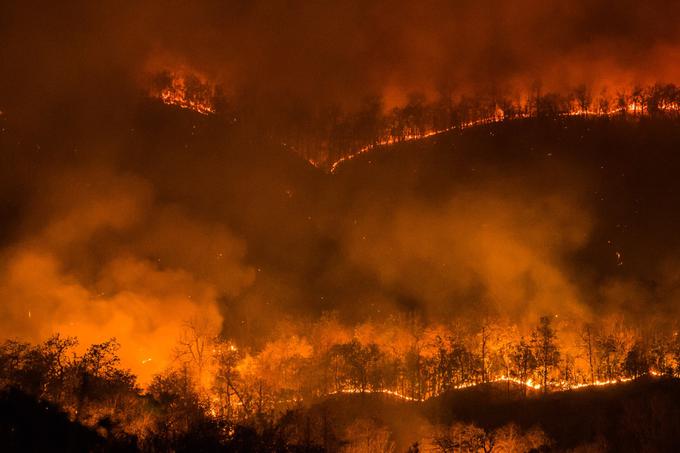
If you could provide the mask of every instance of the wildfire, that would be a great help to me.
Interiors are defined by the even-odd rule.
[[[382,394],[406,401],[415,402],[423,402],[436,397],[440,394],[436,394],[423,398],[418,398],[406,395],[397,391],[386,389],[377,389],[345,388],[328,393],[329,395],[350,394]],[[633,377],[622,377],[615,379],[574,384],[563,381],[549,383],[548,387],[558,391],[575,390],[586,388],[609,386],[633,381],[637,379]],[[511,383],[529,388],[533,390],[540,391],[543,387],[538,383],[534,382],[530,379],[523,381],[519,379],[511,377],[502,376],[486,382],[489,383]],[[469,382],[450,387],[454,390],[461,390],[476,387],[485,384],[481,382]],[[656,377],[658,377],[663,374],[653,370],[645,374]]]
[[[331,164],[330,171],[333,174],[342,163],[353,159],[374,149],[379,147],[392,145],[398,143],[423,139],[448,132],[457,128],[453,126],[448,128],[440,130],[435,130],[422,134],[411,134],[401,137],[390,136],[377,142],[363,147],[358,150],[339,159]],[[316,167],[319,167],[319,163],[315,161],[309,160],[310,163]]]
[[[161,88],[153,93],[152,96],[160,99],[163,103],[194,111],[200,114],[206,115],[215,113],[214,98],[214,89],[208,83],[197,76],[193,75],[186,75],[171,73],[159,78],[158,84]]]
[[[425,139],[456,130],[462,130],[501,122],[528,118],[539,115],[539,108],[525,101],[513,107],[511,114],[505,111],[497,104],[486,116],[482,115],[476,118],[458,122],[447,127],[422,131],[417,128],[406,128],[406,133],[396,134],[388,128],[387,133],[373,142],[365,145],[340,157],[330,163],[327,157],[309,157],[295,147],[286,143],[281,144],[297,153],[303,155],[310,165],[334,173],[343,164],[375,149],[400,143]],[[180,72],[164,72],[157,76],[151,95],[166,104],[188,109],[203,115],[215,114],[215,86],[193,72]],[[667,113],[680,113],[680,102],[662,98],[650,103],[634,96],[629,96],[615,105],[614,99],[598,99],[602,104],[596,109],[592,108],[593,103],[586,106],[573,100],[560,104],[553,109],[547,108],[548,114],[560,117],[608,117],[625,114],[635,116],[649,115],[651,111]],[[648,91],[653,92],[652,87]]]
[[[492,116],[475,120],[464,122],[458,125],[437,130],[433,130],[420,134],[410,134],[403,136],[390,136],[375,143],[363,147],[352,153],[340,158],[331,164],[329,172],[334,173],[340,165],[372,150],[379,147],[388,146],[399,143],[421,140],[446,133],[456,129],[462,130],[488,124],[497,123],[503,121],[505,117],[501,109],[498,107]],[[314,167],[320,167],[320,163],[310,159],[308,160]],[[531,115],[523,114],[513,117],[516,119],[527,118]]]
[[[573,384],[563,381],[559,383],[559,388],[566,390],[571,389],[578,389],[592,387],[598,387],[611,385],[633,381],[636,378],[628,377],[620,377],[622,378],[601,381],[597,380],[593,382],[589,383],[585,383]],[[658,376],[659,374],[654,372],[650,372],[647,374],[654,376]]]
[[[402,136],[389,136],[371,144],[365,146],[338,159],[330,164],[329,171],[333,173],[344,163],[380,147],[389,146],[398,143],[420,140],[439,135],[455,130],[462,130],[484,125],[533,117],[532,113],[522,112],[509,116],[497,105],[493,113],[489,116],[463,122],[456,125],[441,129],[435,129],[419,134],[409,134]],[[569,105],[569,110],[557,113],[557,116],[567,117],[574,116],[607,117],[623,114],[641,115],[645,114],[644,104],[640,102],[630,102],[623,107],[610,108],[599,110],[593,110],[579,106],[573,103]],[[680,112],[680,102],[660,102],[656,107],[658,111],[666,113]],[[321,163],[315,160],[309,159],[310,164],[318,168],[322,167]]]
[[[391,396],[407,401],[424,401],[424,400],[408,396],[398,392],[386,389],[382,389],[372,390],[357,388],[348,388],[332,392],[328,395],[349,394],[383,394]]]

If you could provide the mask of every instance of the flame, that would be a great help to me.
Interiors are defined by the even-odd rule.
[[[158,98],[165,104],[191,110],[200,114],[207,115],[215,113],[214,98],[214,89],[204,80],[194,75],[185,75],[172,73],[170,83],[161,88],[159,92],[152,93],[152,97]]]
[[[327,393],[329,396],[343,394],[381,394],[391,396],[405,401],[416,402],[423,402],[439,396],[440,394],[434,394],[423,398],[419,398],[406,395],[397,391],[386,389],[365,389],[354,387],[349,387]],[[550,382],[546,387],[559,391],[575,390],[587,388],[608,386],[635,381],[638,378],[630,377],[620,377],[615,379],[582,383],[571,383],[564,381],[560,381]],[[535,382],[531,379],[524,381],[511,377],[501,376],[485,383],[481,382],[469,382],[450,387],[453,390],[459,390],[471,388],[490,383],[511,383],[529,388],[538,391],[542,390],[541,384]],[[652,370],[645,374],[655,377],[661,377],[662,373]]]
[[[329,395],[348,394],[383,394],[391,396],[407,401],[415,401],[413,402],[425,401],[422,399],[416,398],[405,395],[396,391],[385,389],[379,389],[375,390],[356,388],[347,388],[328,393]]]
[[[374,143],[367,145],[332,162],[328,168],[331,173],[335,173],[342,164],[377,148],[389,146],[399,143],[420,140],[439,135],[455,130],[462,130],[495,123],[529,118],[534,116],[530,113],[519,113],[508,117],[500,107],[496,106],[492,115],[460,123],[460,124],[441,129],[433,129],[421,134],[408,134],[404,136],[388,136]],[[558,116],[566,117],[575,116],[608,117],[620,114],[645,115],[644,104],[637,102],[630,102],[624,107],[613,108],[606,110],[594,110],[571,104],[568,111],[559,113]],[[657,105],[658,110],[665,113],[680,112],[680,103],[663,101]],[[307,159],[310,164],[318,168],[324,167],[323,162],[312,159]]]

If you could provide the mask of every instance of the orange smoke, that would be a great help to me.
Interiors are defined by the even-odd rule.
[[[189,322],[199,319],[214,336],[220,333],[223,319],[217,304],[220,297],[236,294],[253,280],[253,271],[241,262],[245,249],[241,241],[224,228],[190,217],[184,212],[155,202],[147,185],[142,180],[94,170],[86,176],[78,173],[58,178],[49,203],[60,208],[48,216],[29,239],[17,244],[5,254],[0,275],[0,296],[5,302],[0,310],[0,327],[6,336],[38,343],[54,333],[78,338],[82,348],[115,337],[121,344],[122,365],[133,370],[144,384],[172,363],[178,341]],[[123,245],[115,240],[116,236],[125,239]],[[82,192],[78,198],[72,198],[72,192]]]

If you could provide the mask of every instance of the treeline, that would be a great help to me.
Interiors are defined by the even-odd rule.
[[[499,91],[492,95],[486,94],[455,96],[451,91],[442,91],[432,100],[421,94],[412,94],[404,105],[387,109],[381,97],[368,97],[358,106],[348,111],[337,106],[311,106],[306,103],[290,100],[281,106],[254,99],[247,93],[228,98],[219,87],[210,84],[196,75],[164,71],[156,74],[150,81],[150,94],[164,102],[206,114],[217,113],[230,127],[235,125],[248,135],[282,144],[318,165],[328,165],[368,147],[422,137],[430,133],[503,120],[534,117],[554,117],[566,115],[631,117],[636,116],[680,115],[680,88],[673,84],[657,84],[649,86],[636,86],[629,89],[610,92],[605,89],[596,94],[585,84],[564,92],[543,92],[539,83],[522,92],[510,95]]]
[[[463,96],[455,98],[449,93],[442,93],[432,102],[422,95],[412,95],[405,105],[388,110],[384,108],[383,99],[377,97],[366,99],[357,111],[350,113],[343,113],[338,109],[322,112],[315,115],[297,115],[302,121],[296,122],[280,131],[303,157],[320,162],[334,162],[363,148],[420,137],[432,132],[465,127],[468,125],[532,117],[554,117],[566,115],[603,116],[680,115],[680,88],[672,84],[658,84],[646,87],[635,87],[629,90],[610,93],[605,90],[596,94],[583,85],[567,93],[543,92],[538,85],[524,94],[513,96],[498,95],[490,96]]]
[[[455,423],[448,427],[436,427],[434,433],[428,440],[430,445],[425,445],[423,451],[434,451],[443,453],[468,452],[533,452],[548,451],[552,442],[540,428],[535,427],[525,432],[512,423],[493,430],[486,430],[471,424]]]
[[[334,393],[389,393],[404,400],[422,400],[457,388],[503,380],[515,397],[574,388],[583,385],[631,379],[649,373],[673,376],[680,372],[680,343],[676,323],[666,322],[644,328],[629,325],[616,316],[585,324],[545,315],[534,326],[518,326],[504,319],[491,317],[478,320],[457,320],[446,323],[425,324],[415,316],[397,316],[352,326],[341,323],[335,315],[327,315],[313,322],[283,322],[277,334],[257,350],[221,337],[211,337],[190,323],[178,344],[172,368],[154,378],[143,390],[131,370],[121,367],[118,353],[120,345],[114,340],[91,346],[78,355],[77,340],[55,336],[38,345],[8,340],[0,346],[0,388],[16,390],[59,407],[74,421],[96,429],[101,436],[148,451],[165,451],[204,441],[223,446],[246,442],[259,445],[314,445],[329,449],[348,441],[324,415],[310,428],[310,420],[300,416],[301,409]],[[309,429],[318,434],[310,438]]]
[[[57,335],[38,345],[6,340],[0,347],[0,443],[3,451],[106,451],[185,452],[208,451],[235,452],[267,452],[322,451],[321,446],[299,435],[303,421],[295,411],[287,411],[286,416],[275,419],[262,416],[238,423],[216,415],[209,395],[200,388],[192,371],[180,364],[159,375],[143,390],[130,370],[121,367],[118,352],[120,345],[114,340],[92,345],[81,354],[76,353],[77,341],[73,338],[63,338]]]
[[[275,411],[278,404],[344,392],[389,392],[406,399],[422,400],[456,388],[502,380],[529,384],[519,386],[524,394],[532,389],[547,392],[638,377],[648,373],[673,376],[680,372],[680,343],[675,325],[645,329],[627,326],[619,317],[606,318],[597,323],[580,324],[553,317],[542,317],[534,327],[528,330],[496,317],[477,322],[458,321],[448,324],[425,325],[417,320],[398,317],[347,328],[331,316],[303,328],[289,330],[259,351],[243,350],[218,342],[214,346],[216,353],[213,364],[215,376],[213,391],[223,412],[230,416],[238,413],[247,416],[257,413]]]

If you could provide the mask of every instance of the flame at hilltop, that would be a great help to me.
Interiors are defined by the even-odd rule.
[[[632,91],[638,93],[629,95],[623,93],[618,95],[618,99],[603,95],[594,100],[587,94],[582,93],[583,98],[579,99],[573,94],[562,99],[553,95],[546,96],[547,100],[536,98],[533,106],[529,103],[506,106],[507,112],[497,104],[490,108],[483,109],[455,120],[449,119],[453,124],[438,128],[427,126],[412,129],[404,133],[394,134],[394,123],[400,119],[386,121],[390,126],[369,144],[354,150],[348,150],[335,160],[330,162],[326,159],[307,159],[310,164],[318,168],[325,168],[334,174],[342,164],[376,149],[400,143],[421,140],[456,130],[460,131],[484,125],[545,115],[555,117],[579,116],[584,117],[611,117],[617,115],[645,116],[655,114],[677,115],[680,111],[680,91],[673,84],[664,87],[654,86],[642,91],[638,89]],[[541,107],[547,111],[541,112]]]
[[[159,99],[165,104],[191,110],[200,114],[206,115],[215,113],[214,98],[215,100],[215,88],[205,80],[194,74],[178,72],[167,72],[161,74],[156,77],[154,89],[151,92],[151,96]]]
[[[305,117],[305,130],[299,130],[302,124],[284,123],[283,130],[250,120],[250,128],[265,136],[278,137],[284,147],[293,151],[315,167],[334,173],[342,164],[368,152],[400,143],[421,140],[456,130],[462,130],[499,122],[537,117],[609,117],[620,116],[637,117],[657,115],[677,115],[680,111],[680,89],[672,84],[657,84],[643,88],[639,87],[617,88],[611,96],[605,87],[596,97],[584,84],[571,91],[542,94],[538,91],[517,96],[512,100],[500,94],[490,102],[484,98],[476,99],[463,96],[457,100],[450,96],[427,102],[417,96],[408,103],[386,111],[381,97],[366,111],[346,111],[338,118],[332,118],[329,126],[329,118],[318,118],[312,123]],[[190,110],[203,115],[220,114],[216,108],[218,85],[193,71],[176,70],[156,73],[149,95],[168,105]]]

